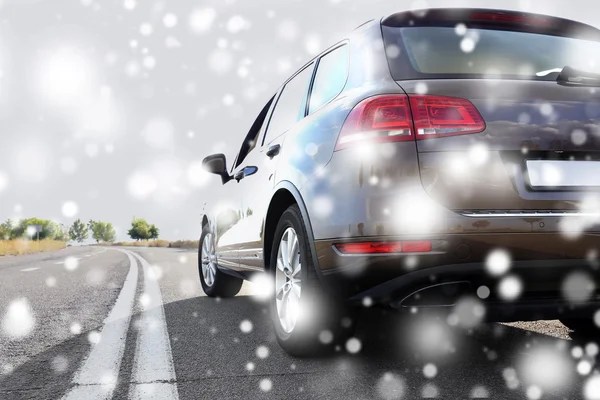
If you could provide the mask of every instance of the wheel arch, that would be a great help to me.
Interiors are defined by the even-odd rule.
[[[305,225],[308,237],[308,246],[310,246],[313,260],[313,264],[320,280],[323,280],[316,253],[314,238],[310,219],[306,205],[298,189],[290,181],[282,181],[276,186],[267,211],[263,229],[263,257],[266,271],[270,270],[270,259],[275,231],[280,218],[284,211],[291,206],[296,204],[301,212],[302,218]]]

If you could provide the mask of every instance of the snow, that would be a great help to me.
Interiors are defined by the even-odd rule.
[[[209,67],[215,74],[220,75],[225,75],[233,68],[234,60],[233,54],[229,50],[223,49],[217,49],[208,54],[208,63]]]
[[[251,372],[254,371],[255,367],[255,364],[252,362],[248,362],[245,367],[247,371]]]
[[[264,392],[269,392],[272,388],[272,382],[269,378],[265,378],[261,380],[259,385],[260,389]]]
[[[327,330],[324,330],[319,333],[319,340],[321,343],[326,345],[332,343],[333,339],[333,335],[331,331]]]
[[[361,351],[362,345],[361,341],[358,339],[354,337],[347,340],[345,345],[346,349],[349,353],[355,354]]]
[[[464,23],[460,23],[455,26],[455,31],[456,35],[460,36],[464,36],[467,32],[467,27]]]
[[[376,385],[376,389],[377,393],[381,399],[386,400],[393,400],[405,398],[404,397],[406,390],[406,384],[403,378],[400,376],[391,372],[385,372],[382,376],[378,381]]]
[[[261,359],[264,359],[268,357],[270,353],[270,352],[269,348],[264,345],[260,345],[256,350],[256,356]]]
[[[429,363],[424,366],[423,371],[424,376],[429,379],[434,379],[438,372],[437,366],[433,363]]]
[[[46,278],[45,282],[48,287],[55,287],[57,283],[57,281],[55,277],[49,276],[51,277]]]
[[[584,385],[583,392],[585,400],[600,400],[600,375],[594,375],[586,381]]]
[[[422,82],[418,82],[415,86],[415,92],[420,95],[424,95],[428,93],[428,87],[426,83]]]
[[[39,67],[37,74],[37,88],[42,98],[52,105],[59,106],[71,106],[87,100],[92,90],[96,83],[96,71],[94,65],[84,51],[80,48],[70,45],[65,45],[54,48],[43,49],[42,56],[38,63]]]
[[[476,292],[477,296],[481,299],[485,299],[489,297],[490,293],[490,289],[486,286],[479,286]]]
[[[178,22],[178,18],[175,14],[171,13],[167,13],[163,18],[163,24],[168,28],[172,28],[176,26]]]
[[[512,260],[509,252],[503,249],[495,249],[488,254],[485,260],[485,266],[488,273],[493,276],[500,276],[506,274],[510,269]]]
[[[137,5],[137,4],[136,0],[124,0],[124,7],[125,9],[130,11],[134,9]]]
[[[250,28],[250,22],[239,15],[233,15],[227,22],[226,27],[229,32],[233,34],[235,34]]]
[[[541,389],[537,386],[536,385],[532,385],[527,388],[526,394],[528,399],[533,400],[537,400],[541,399],[542,395],[543,394]]]
[[[333,202],[330,197],[324,196],[320,196],[313,199],[312,210],[313,215],[317,218],[324,219],[329,217],[333,211],[334,207]]]
[[[94,345],[100,343],[101,339],[101,334],[97,331],[94,330],[94,331],[89,332],[87,338],[90,344]]]
[[[69,363],[68,359],[65,356],[59,355],[53,358],[51,362],[51,366],[53,371],[57,374],[61,374],[67,371],[68,369]]]
[[[68,201],[63,204],[62,209],[62,215],[68,218],[71,218],[77,215],[79,209],[77,204],[73,201]]]
[[[3,332],[9,339],[18,340],[22,339],[30,335],[34,329],[36,324],[36,320],[30,305],[26,298],[19,298],[10,302],[2,319],[1,327]]]
[[[149,197],[157,188],[158,184],[155,178],[151,174],[142,171],[138,171],[133,173],[130,177],[127,183],[129,194],[135,198],[143,200]]]
[[[321,40],[319,36],[315,34],[311,34],[306,37],[305,42],[305,48],[308,54],[312,56],[317,55],[321,50]]]
[[[142,65],[146,68],[150,70],[155,68],[156,64],[156,59],[152,56],[147,56],[143,58]]]
[[[510,275],[503,278],[500,282],[498,286],[498,293],[501,298],[505,300],[510,301],[517,299],[520,295],[523,289],[523,284],[520,278],[514,275]]]
[[[82,328],[81,324],[80,324],[76,322],[72,323],[70,327],[70,331],[73,335],[77,335],[81,334],[82,330]]]
[[[79,261],[77,258],[73,257],[69,256],[71,257],[67,257],[64,262],[64,266],[67,271],[73,271],[77,269],[79,265]]]
[[[211,8],[200,8],[195,10],[190,14],[189,21],[189,25],[192,31],[197,34],[201,34],[206,32],[211,29],[212,25],[216,18],[216,11]]]
[[[252,332],[253,328],[253,325],[251,321],[249,320],[243,320],[240,324],[240,329],[242,332],[247,334]]]
[[[227,94],[223,97],[222,102],[225,106],[232,106],[235,102],[235,97],[231,94]]]
[[[153,32],[154,30],[152,24],[148,23],[150,22],[145,22],[140,25],[139,31],[141,35],[146,36],[150,36]]]
[[[0,193],[1,193],[8,187],[9,181],[8,174],[3,171],[0,170]]]
[[[572,272],[564,279],[562,285],[562,295],[571,303],[582,303],[590,299],[595,289],[595,285],[593,277],[588,272],[580,271]]]
[[[577,372],[581,375],[589,375],[592,369],[592,365],[590,361],[586,360],[581,360],[577,365]]]

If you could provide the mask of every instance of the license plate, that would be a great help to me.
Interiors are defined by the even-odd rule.
[[[533,187],[591,187],[600,186],[600,161],[566,161],[544,160],[527,160],[526,162],[530,185]]]

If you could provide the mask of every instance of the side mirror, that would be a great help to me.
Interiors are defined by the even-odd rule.
[[[208,172],[222,176],[221,177],[223,185],[231,179],[231,177],[227,172],[226,159],[225,154],[214,154],[204,158],[202,164],[204,169]]]
[[[234,175],[234,179],[238,182],[242,179],[246,177],[254,174],[258,171],[258,167],[254,166],[248,166],[246,167],[245,167]]]

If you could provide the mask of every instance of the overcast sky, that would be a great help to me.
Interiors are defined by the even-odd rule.
[[[219,151],[232,157],[256,115],[280,85],[293,71],[358,25],[370,19],[411,8],[453,6],[472,6],[518,9],[540,12],[600,25],[600,4],[596,1],[549,1],[535,0],[495,1],[309,0],[216,0],[212,1],[96,0],[0,0],[0,219],[36,216],[70,224],[76,217],[114,222],[120,239],[126,239],[125,232],[133,216],[143,217],[160,227],[162,237],[169,239],[191,239],[200,236],[199,216],[202,204],[211,196],[210,186],[219,184],[219,178],[199,173],[199,163],[204,156]]]

